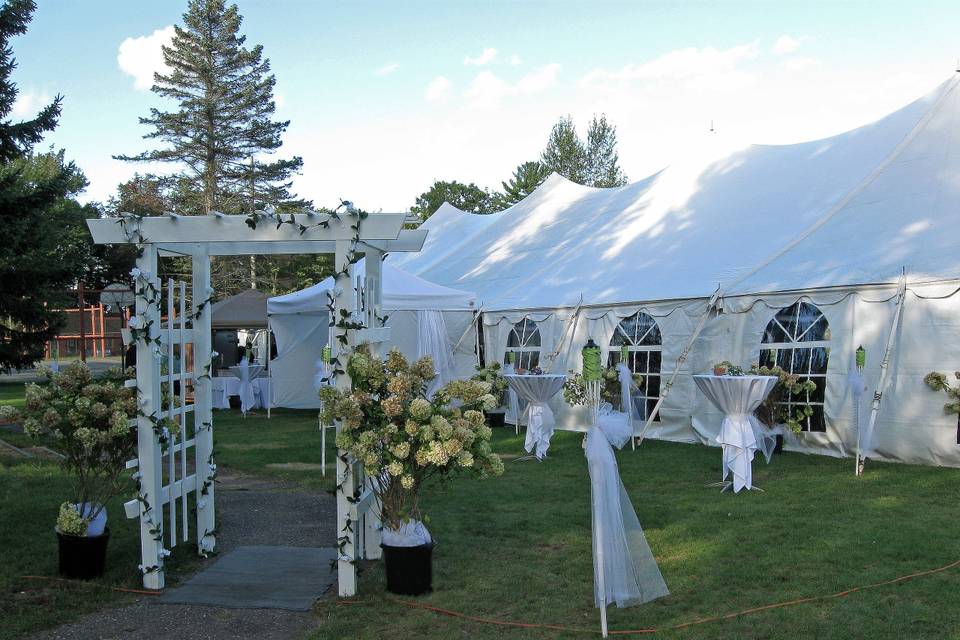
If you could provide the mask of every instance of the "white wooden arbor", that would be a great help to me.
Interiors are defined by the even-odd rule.
[[[213,482],[217,471],[213,455],[211,311],[210,260],[211,256],[274,254],[335,254],[336,281],[333,318],[339,318],[343,309],[352,322],[362,324],[364,328],[346,330],[346,348],[330,333],[334,358],[363,342],[369,343],[374,353],[380,353],[390,331],[381,325],[382,261],[385,252],[421,250],[427,231],[403,229],[407,214],[373,214],[364,217],[350,209],[337,215],[314,212],[282,216],[258,211],[255,228],[250,227],[247,216],[222,215],[141,217],[132,215],[86,220],[95,244],[135,244],[142,250],[137,260],[135,321],[124,337],[135,342],[137,355],[136,384],[141,415],[135,420],[138,432],[138,458],[127,465],[137,469],[138,496],[127,504],[127,516],[141,519],[141,568],[145,588],[164,588],[165,532],[170,546],[176,544],[178,523],[182,540],[188,538],[187,495],[194,493],[198,552],[204,556],[216,546],[216,520]],[[379,532],[371,493],[360,468],[339,451],[337,465],[338,592],[347,597],[356,593],[356,559],[380,557]],[[191,308],[187,309],[185,284],[162,286],[157,277],[157,256],[191,256],[192,266]],[[194,405],[164,403],[160,385],[165,382],[171,394],[176,381],[180,382],[182,401],[188,384],[193,387]],[[362,309],[358,309],[351,263],[361,256],[366,256],[366,280],[362,288]],[[175,344],[182,361],[188,342],[193,348],[192,366],[169,366],[161,376],[161,359],[173,364]],[[181,440],[165,431],[166,419],[181,423]],[[349,390],[351,382],[345,371],[335,378],[336,387]],[[188,475],[187,450],[193,448],[194,472]],[[193,412],[192,437],[188,437],[187,415]],[[165,310],[162,293],[168,291]],[[177,499],[182,510],[177,518]],[[167,324],[161,323],[166,310]]]

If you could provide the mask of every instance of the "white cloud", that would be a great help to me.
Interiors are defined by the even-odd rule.
[[[555,85],[561,66],[556,63],[551,63],[526,74],[513,84],[505,81],[490,71],[483,71],[477,74],[470,86],[464,93],[464,97],[468,99],[470,108],[489,108],[498,106],[504,98],[516,96],[529,96],[543,91]]]
[[[643,85],[663,90],[673,87],[697,87],[702,89],[722,87],[734,89],[753,84],[756,74],[742,68],[743,63],[758,57],[757,43],[749,43],[722,50],[711,47],[678,49],[662,55],[648,62],[629,64],[618,70],[595,69],[584,76],[580,82],[582,88],[598,89],[629,85]]]
[[[375,75],[380,76],[386,76],[391,74],[398,70],[400,66],[398,62],[391,62],[386,64],[379,68],[375,71]]]
[[[37,115],[40,110],[50,104],[53,99],[50,95],[30,88],[29,90],[20,92],[11,108],[11,115],[18,120],[31,119]]]
[[[446,100],[450,95],[452,88],[452,84],[445,76],[436,76],[428,85],[425,92],[425,99],[429,102],[436,102]]]
[[[779,37],[776,41],[771,51],[776,55],[782,55],[796,52],[799,48],[801,43],[801,39],[786,34]]]
[[[521,64],[521,59],[519,55],[517,54],[513,54],[510,59],[510,62],[509,60],[511,66],[517,66]]]
[[[807,70],[813,67],[820,65],[820,60],[810,57],[796,56],[784,60],[781,65],[785,70],[797,72]]]
[[[497,49],[493,48],[484,48],[480,55],[476,57],[466,57],[464,61],[464,65],[469,66],[482,66],[491,63],[497,56]]]
[[[154,31],[150,36],[128,37],[120,44],[117,57],[119,68],[125,73],[134,77],[134,87],[138,90],[147,90],[153,85],[153,76],[155,72],[163,72],[166,68],[164,63],[161,49],[161,45],[169,45],[174,35],[173,25]]]

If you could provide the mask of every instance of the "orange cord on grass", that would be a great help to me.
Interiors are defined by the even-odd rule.
[[[851,588],[837,593],[800,598],[788,601],[760,606],[731,613],[699,619],[662,628],[650,628],[626,630],[609,630],[607,635],[643,635],[657,633],[658,631],[679,630],[707,623],[721,621],[774,609],[783,608],[816,601],[844,597],[853,593],[906,581],[916,578],[940,573],[960,566],[960,559],[940,567],[913,573],[876,583]],[[586,629],[549,624],[516,622],[474,616],[412,601],[396,600],[400,604],[452,617],[464,619],[484,624],[531,629],[545,629],[568,632],[582,633],[595,635],[602,632],[595,629]],[[359,601],[347,601],[353,605]]]
[[[86,586],[102,586],[95,583],[91,583],[75,580],[50,576],[24,575],[19,579],[32,580],[38,580],[53,581]],[[135,589],[113,586],[115,587],[106,587],[113,591],[134,594],[156,596],[161,595],[162,591],[156,591]]]

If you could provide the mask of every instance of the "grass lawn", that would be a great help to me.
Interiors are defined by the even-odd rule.
[[[958,470],[869,463],[864,478],[853,478],[851,461],[794,454],[779,455],[770,466],[757,461],[753,480],[766,491],[734,495],[703,486],[720,478],[720,449],[648,441],[638,450],[618,453],[621,474],[671,592],[669,597],[640,607],[608,610],[611,630],[658,627],[666,638],[960,638],[960,569],[831,599],[670,631],[669,626],[803,597],[829,594],[936,567],[960,559]],[[596,630],[599,617],[592,605],[592,571],[588,475],[578,434],[559,432],[546,462],[509,462],[503,477],[485,480],[459,479],[429,489],[422,500],[438,543],[434,556],[434,593],[416,601],[476,616]],[[53,464],[0,461],[0,623],[0,639],[56,623],[127,597],[104,589],[104,585],[138,586],[136,523],[113,516],[108,575],[99,586],[35,584],[17,577],[29,574],[56,575],[56,542],[50,529],[67,481]],[[234,411],[215,413],[215,449],[221,470],[247,472],[297,483],[319,490],[333,487],[333,475],[319,476],[320,439],[314,412],[277,411],[269,422],[263,414],[242,418]],[[385,594],[382,564],[366,563],[359,578],[359,594],[349,602],[318,602],[316,638],[543,638],[576,636],[557,631],[511,629],[446,617],[401,605],[401,598]],[[522,439],[508,429],[497,429],[494,445],[503,454],[519,454]],[[192,567],[190,548],[179,546],[179,567]],[[328,438],[328,464],[332,464],[332,437]]]
[[[864,478],[854,479],[851,461],[791,454],[776,457],[771,465],[755,464],[754,481],[766,491],[734,495],[703,486],[720,478],[720,450],[715,448],[648,441],[638,450],[618,454],[622,477],[672,595],[640,607],[609,610],[610,629],[660,628],[793,599],[832,593],[947,564],[959,559],[957,486],[960,470],[869,463]],[[457,480],[429,492],[422,500],[438,542],[434,557],[434,593],[417,601],[479,617],[597,629],[600,617],[593,607],[589,485],[579,434],[557,433],[547,462],[508,462],[504,476],[486,481]],[[658,634],[678,638],[960,638],[960,573],[959,569],[830,600],[779,609]],[[382,567],[372,563],[362,575],[356,604],[319,603],[320,625],[314,638],[437,638],[557,637],[556,631],[509,629],[441,616],[399,604],[399,598],[385,594]],[[497,430],[496,447],[501,452],[519,453],[522,441],[509,430]]]
[[[332,490],[334,486],[336,451],[334,444],[334,429],[327,429],[326,477],[321,474],[321,440],[316,411],[274,409],[269,420],[265,411],[256,411],[243,418],[237,410],[214,411],[214,449],[218,465],[227,471],[238,471],[295,483],[317,490]]]

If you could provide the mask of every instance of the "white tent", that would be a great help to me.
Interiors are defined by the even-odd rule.
[[[485,216],[465,213],[445,204],[425,225],[431,230],[423,253],[403,256],[402,267],[433,282],[476,291],[484,309],[484,336],[487,359],[503,359],[514,325],[525,318],[537,323],[542,361],[557,371],[580,368],[578,349],[591,337],[613,354],[626,341],[635,367],[648,377],[646,410],[651,409],[706,310],[707,298],[720,285],[722,313],[709,319],[651,431],[655,438],[707,443],[721,421],[712,406],[696,391],[689,373],[705,371],[717,360],[746,364],[768,357],[801,368],[819,383],[817,420],[810,431],[788,439],[788,449],[848,456],[857,440],[848,374],[858,344],[868,349],[866,379],[871,393],[877,386],[880,363],[895,310],[898,277],[903,269],[909,282],[891,366],[892,377],[877,421],[874,456],[911,462],[960,465],[956,419],[943,413],[943,399],[924,388],[924,373],[960,369],[960,129],[960,92],[956,76],[925,96],[875,123],[826,139],[785,146],[751,146],[720,157],[695,157],[622,188],[597,189],[580,186],[554,174],[526,199],[500,213]],[[574,429],[584,422],[557,400],[559,423]],[[813,332],[800,335],[796,321],[805,327],[819,322]]]
[[[434,284],[397,268],[391,263],[384,263],[382,270],[383,309],[388,318],[386,324],[391,330],[390,346],[399,348],[409,359],[429,354],[434,357],[438,375],[436,386],[453,378],[472,375],[476,360],[475,295],[464,291]],[[318,400],[315,374],[329,335],[328,292],[333,288],[333,278],[328,278],[322,282],[297,292],[271,298],[267,302],[267,312],[277,345],[277,356],[271,363],[273,406],[296,408],[317,408]],[[354,276],[361,285],[365,280],[365,259],[354,265]]]

